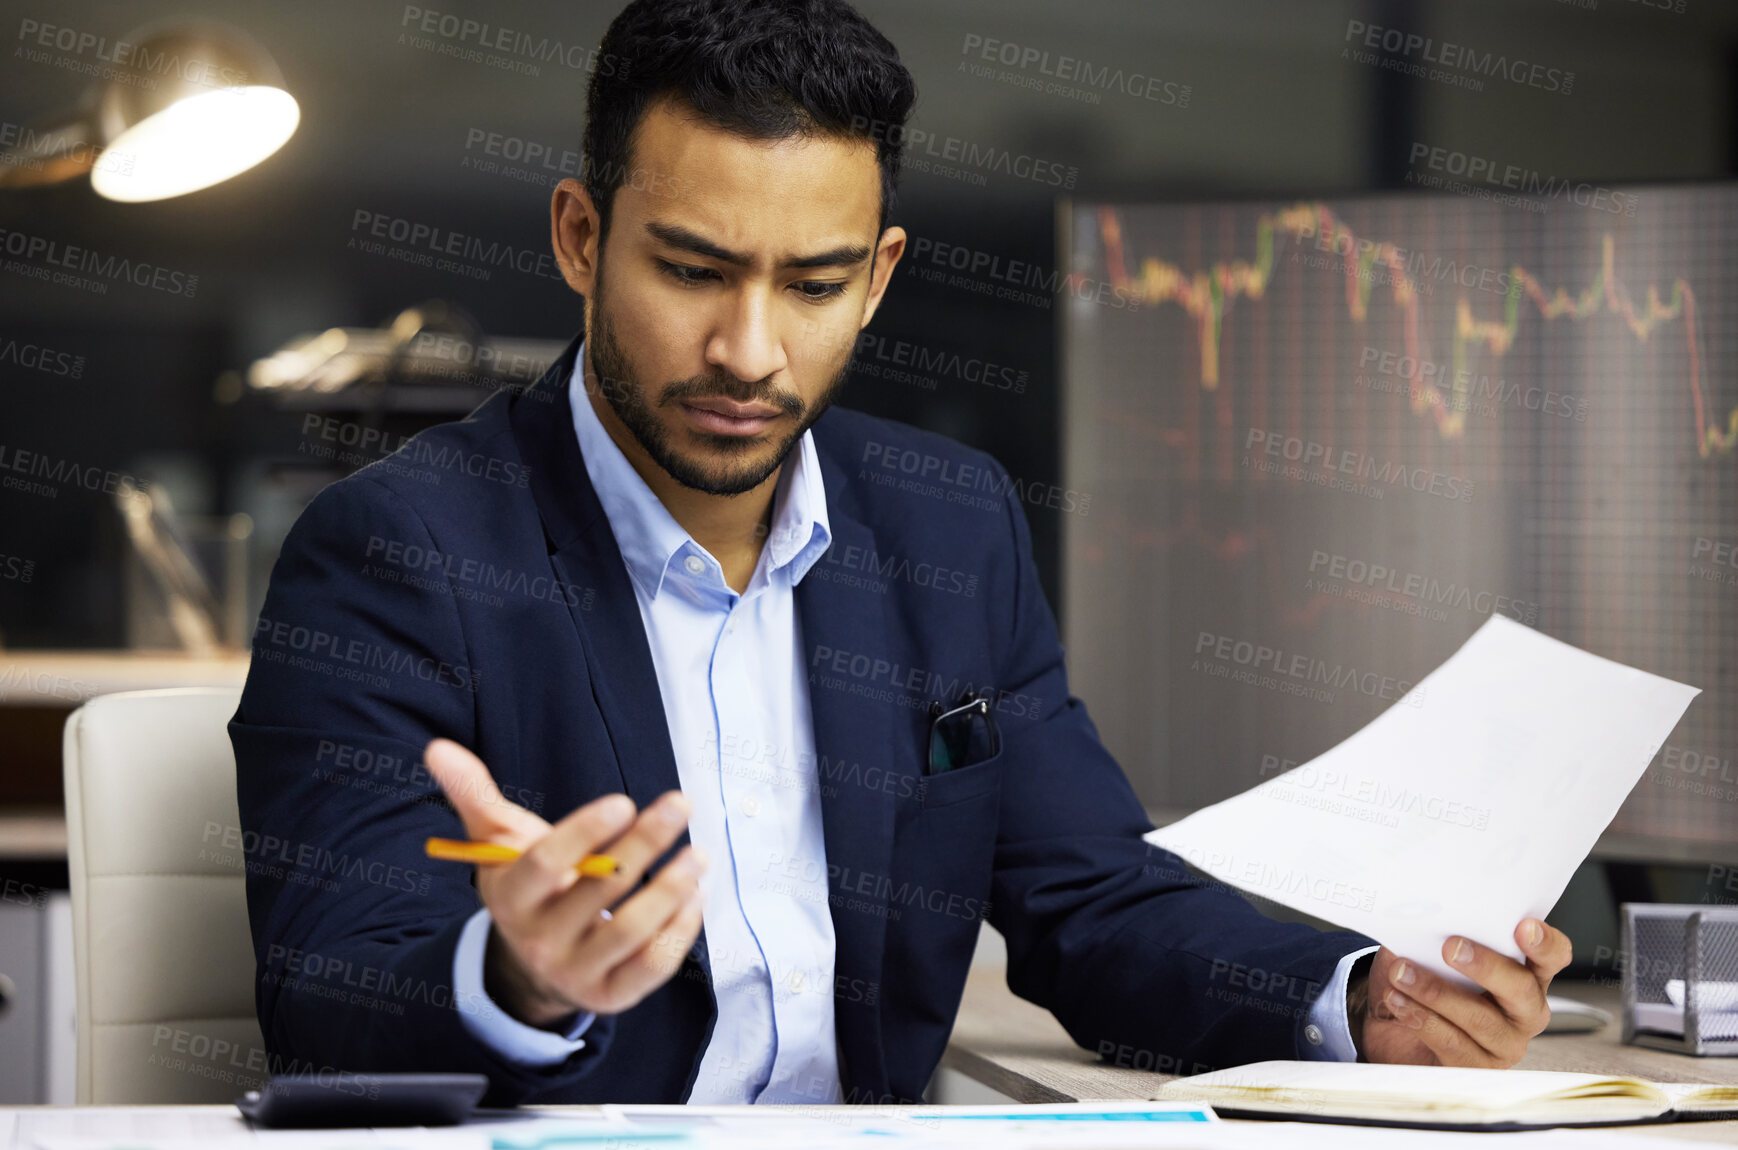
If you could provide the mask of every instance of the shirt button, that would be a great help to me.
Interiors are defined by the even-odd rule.
[[[1324,1036],[1321,1029],[1317,1024],[1307,1024],[1304,1030],[1304,1036],[1309,1043],[1313,1046],[1321,1046],[1324,1041]]]
[[[743,814],[748,817],[754,817],[760,812],[761,806],[760,801],[756,798],[751,796],[745,798],[741,801],[740,808]]]
[[[794,970],[790,972],[787,980],[789,988],[792,992],[799,992],[803,989],[804,979],[804,973],[800,970]]]
[[[689,555],[684,562],[684,566],[689,573],[697,576],[705,573],[707,566],[705,560],[696,555]]]

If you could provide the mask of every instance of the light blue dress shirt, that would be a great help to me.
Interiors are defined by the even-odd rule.
[[[825,497],[813,436],[805,432],[776,484],[770,531],[753,574],[741,595],[726,585],[719,562],[682,529],[609,437],[583,391],[583,346],[569,387],[570,405],[586,468],[623,554],[650,646],[682,789],[692,803],[689,836],[710,858],[703,909],[707,952],[719,1012],[689,1100],[696,1103],[835,1102],[841,1099],[834,1025],[834,945],[812,720],[793,588],[831,544]],[[522,1061],[548,1064],[578,1049],[587,1017],[567,1037],[523,1026],[496,1008],[465,1015],[465,1024],[489,1045]],[[455,958],[455,992],[480,992],[482,943],[487,939],[486,911],[469,921]]]
[[[805,433],[777,481],[769,538],[747,587],[740,595],[725,584],[719,562],[681,528],[605,431],[583,390],[583,344],[569,386],[570,409],[587,471],[622,553],[647,634],[683,791],[692,803],[689,835],[711,860],[705,881],[704,928],[718,1015],[689,1100],[693,1103],[829,1103],[841,1100],[834,1021],[834,947],[812,719],[793,589],[831,543],[824,489],[812,433]],[[554,1065],[582,1048],[592,1015],[581,1015],[566,1035],[527,1026],[497,1007],[483,991],[483,964],[491,916],[483,908],[465,924],[454,955],[454,1000],[488,1005],[460,1015],[468,1032],[501,1054],[526,1065]],[[1356,1057],[1344,1006],[1348,974],[1362,951],[1345,957],[1309,1014],[1310,1057],[1348,1061]]]
[[[1311,1006],[1306,1024],[1304,1058],[1311,1060],[1340,1061],[1350,1062],[1358,1059],[1347,1011],[1347,995],[1351,971],[1360,958],[1377,953],[1378,947],[1368,947],[1348,954],[1339,961],[1330,982]]]

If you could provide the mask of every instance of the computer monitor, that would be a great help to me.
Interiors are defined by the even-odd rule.
[[[1731,862],[1738,836],[1738,252],[1738,184],[1613,188],[1487,172],[1446,189],[1350,199],[1206,203],[1070,203],[1061,211],[1065,485],[1091,497],[1063,520],[1063,624],[1073,688],[1158,819],[1221,800],[1325,751],[1397,701],[1492,614],[1505,614],[1584,649],[1703,689],[1601,840],[1613,857]]]

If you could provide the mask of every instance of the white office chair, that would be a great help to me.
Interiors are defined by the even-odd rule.
[[[76,1101],[81,1104],[229,1102],[269,1073],[254,1004],[255,963],[247,919],[233,752],[225,726],[238,705],[238,688],[185,688],[117,693],[92,699],[69,716],[63,737],[77,1004]]]

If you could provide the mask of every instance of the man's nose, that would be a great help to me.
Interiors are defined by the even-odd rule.
[[[763,380],[788,367],[788,362],[773,316],[773,308],[766,291],[758,288],[748,288],[734,295],[728,312],[710,340],[707,349],[707,362],[726,369],[739,380]]]

